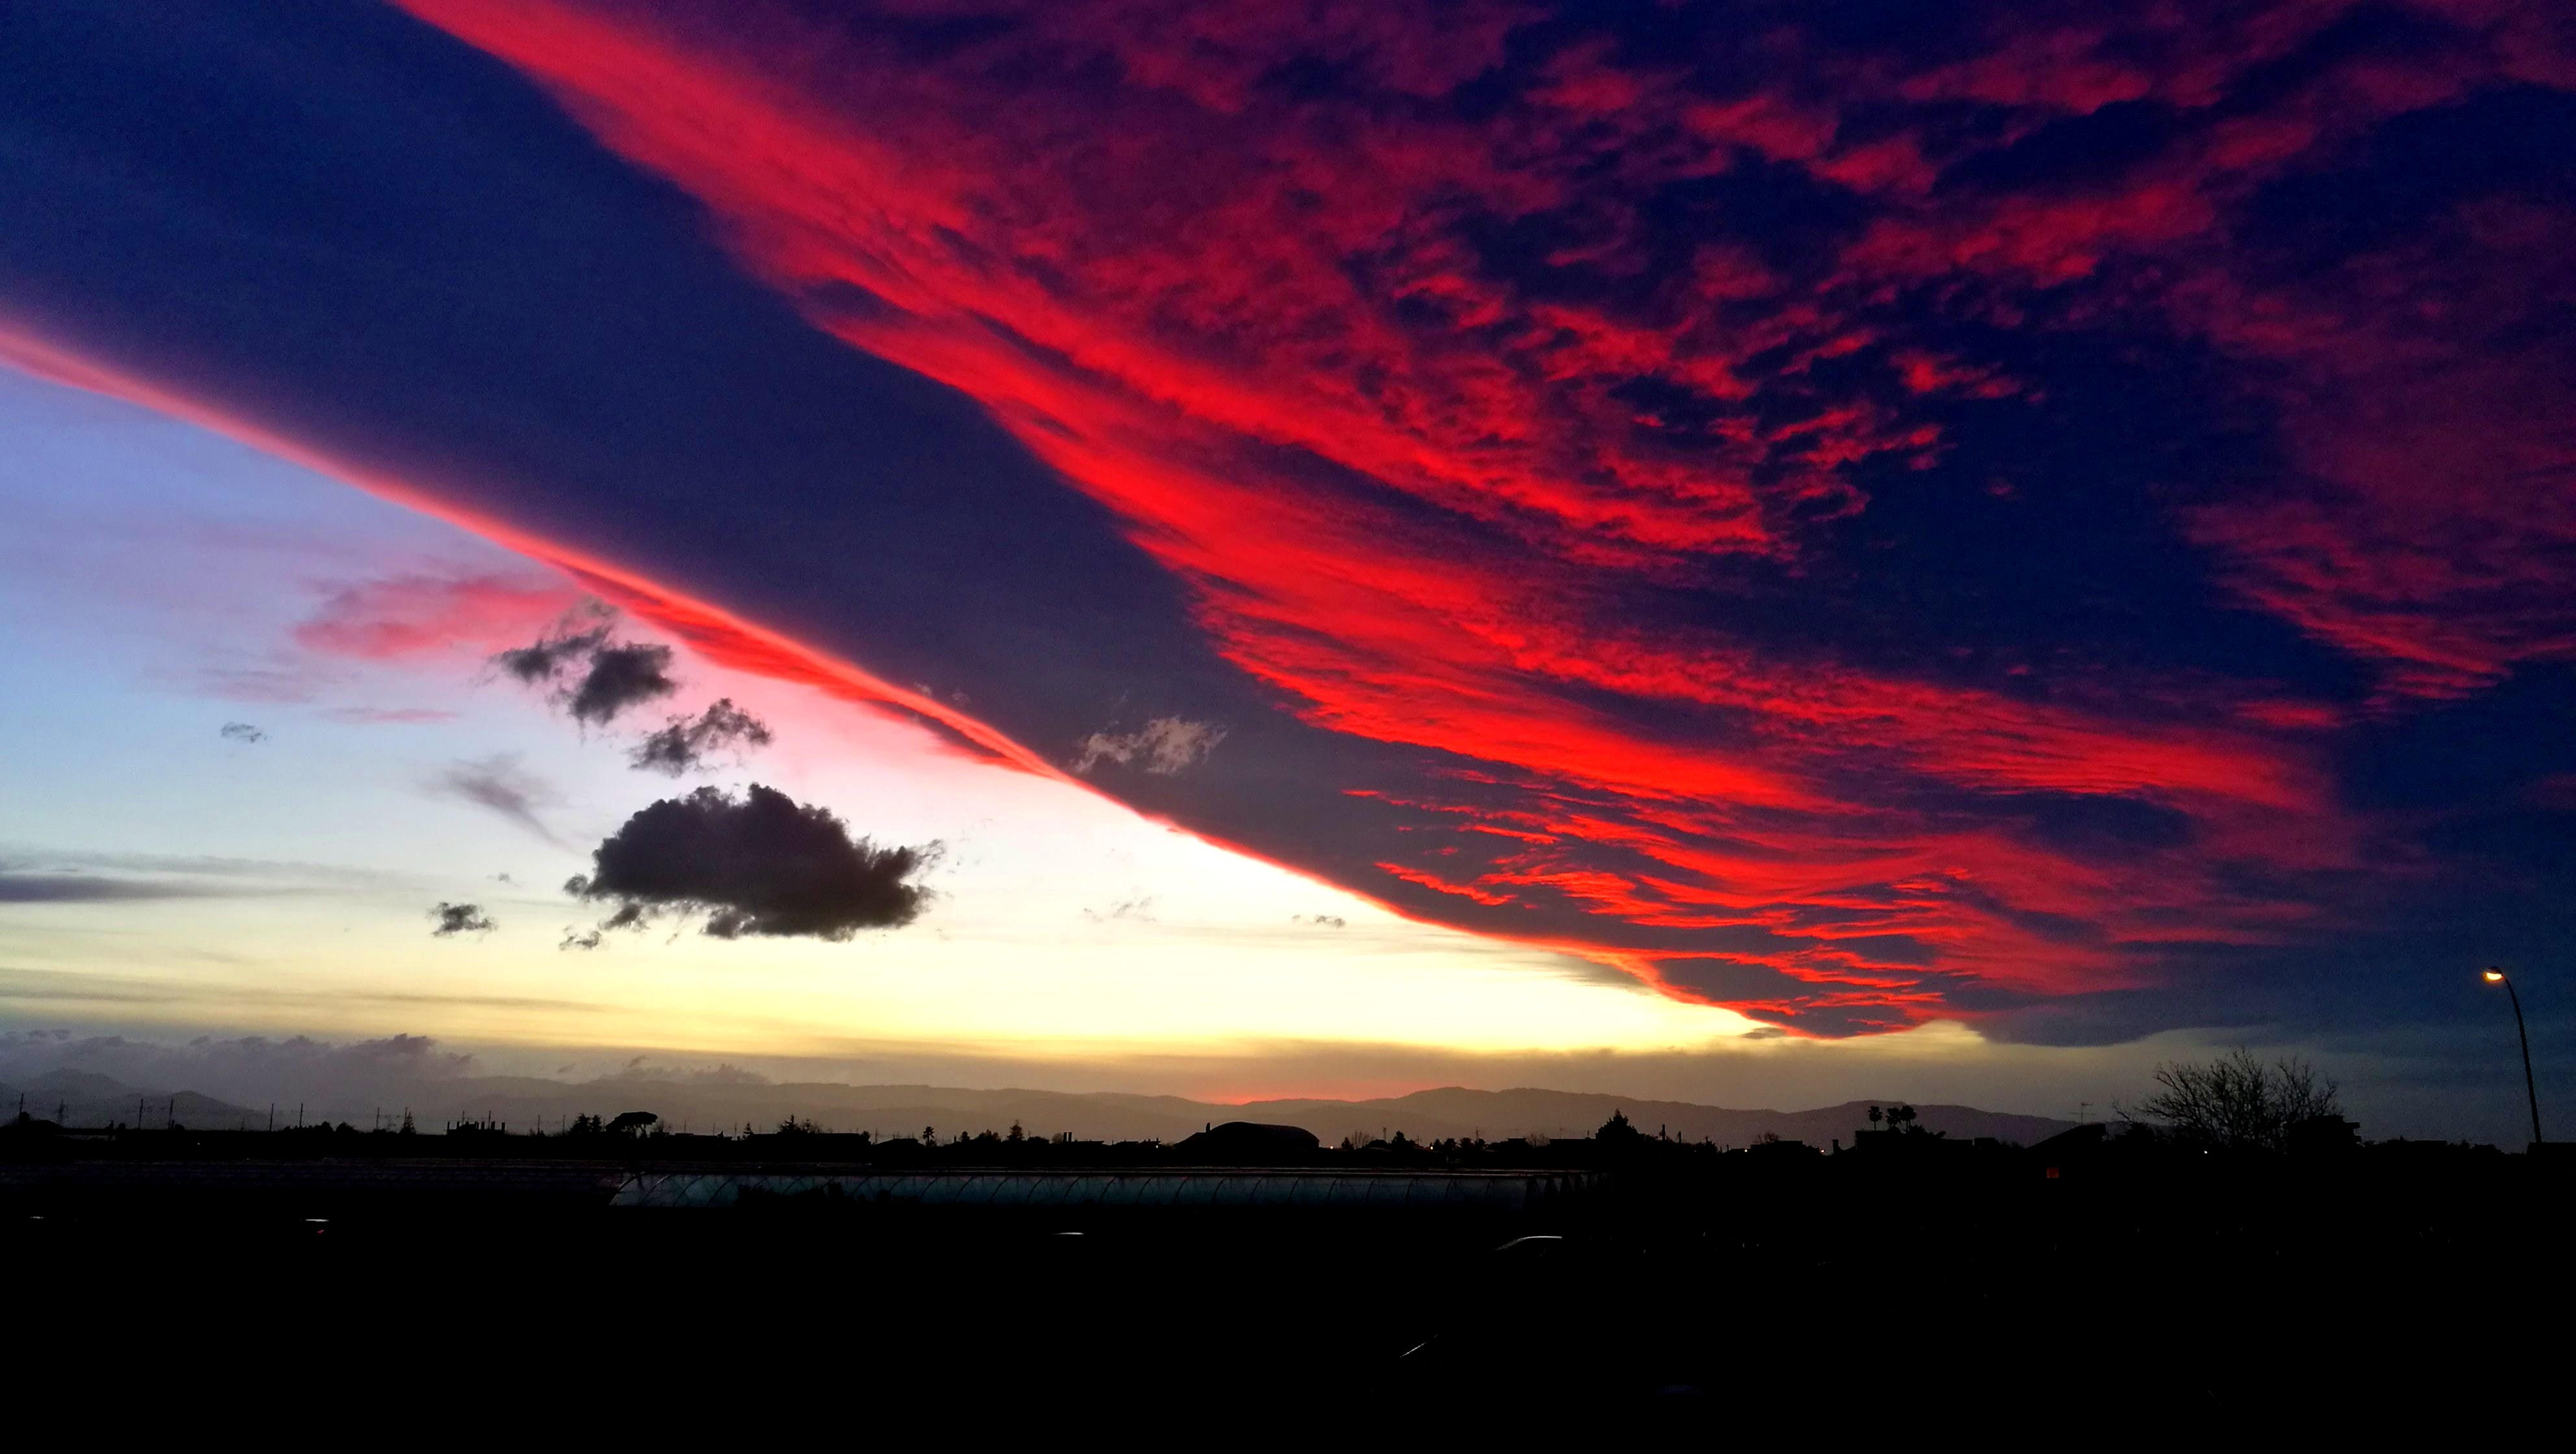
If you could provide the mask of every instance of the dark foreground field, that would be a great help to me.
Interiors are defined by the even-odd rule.
[[[2164,1169],[2151,1178],[2048,1179],[1816,1162],[1685,1178],[1611,1172],[1583,1193],[1526,1213],[927,1207],[812,1195],[762,1198],[718,1211],[613,1207],[614,1164],[519,1168],[516,1194],[445,1184],[434,1162],[411,1194],[279,1191],[211,1191],[181,1168],[78,1189],[20,1167],[8,1187],[9,1371],[26,1390],[95,1379],[142,1390],[203,1386],[214,1399],[428,1397],[447,1415],[559,1404],[654,1420],[741,1420],[778,1430],[818,1418],[1087,1419],[1213,1408],[1253,1421],[1331,1414],[1402,1421],[1679,1419],[1718,1428],[1934,1427],[2056,1442],[2173,1424],[2221,1429],[2249,1416],[2327,1425],[2430,1415],[2460,1433],[2523,1411],[2569,1372],[2567,1200],[2552,1167],[2518,1157],[2411,1167]]]

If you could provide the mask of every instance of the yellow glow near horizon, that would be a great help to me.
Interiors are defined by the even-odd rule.
[[[431,941],[408,912],[383,929],[332,901],[127,907],[117,930],[82,930],[71,913],[51,932],[22,920],[7,937],[16,968],[0,973],[0,999],[43,999],[65,1016],[177,1027],[224,1024],[327,1036],[425,1032],[484,1042],[661,1046],[708,1053],[816,1054],[853,1040],[1050,1057],[1283,1041],[1421,1045],[1451,1051],[1699,1048],[1740,1035],[1750,1023],[1727,1011],[1676,1002],[1570,960],[1402,922],[1355,901],[1337,906],[1349,927],[1278,933],[1234,923],[1139,923],[1052,932],[1026,925],[928,926],[844,944],[725,941],[649,932],[589,953],[557,951],[552,942],[561,905],[495,899],[502,922],[543,924],[478,942]],[[222,942],[220,956],[191,945]]]

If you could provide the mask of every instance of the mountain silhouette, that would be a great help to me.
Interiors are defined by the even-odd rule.
[[[669,1130],[766,1129],[791,1118],[833,1131],[905,1136],[934,1127],[942,1137],[1019,1125],[1034,1136],[1066,1132],[1083,1140],[1179,1142],[1213,1124],[1242,1121],[1301,1127],[1329,1146],[1358,1131],[1367,1139],[1399,1130],[1418,1142],[1448,1138],[1583,1137],[1620,1111],[1644,1133],[1742,1147],[1766,1133],[1823,1146],[1866,1126],[1868,1105],[1894,1105],[1902,1096],[1799,1110],[1737,1109],[1686,1102],[1530,1088],[1491,1091],[1449,1087],[1365,1100],[1298,1098],[1231,1104],[1145,1094],[810,1082],[776,1084],[620,1076],[577,1082],[526,1076],[441,1078],[368,1086],[363,1101],[286,1083],[263,1091],[283,1104],[310,1099],[309,1115],[368,1125],[377,1107],[409,1106],[427,1131],[453,1120],[490,1120],[520,1131],[586,1114],[652,1111]],[[70,1125],[134,1122],[140,1094],[147,1126],[159,1126],[172,1095],[82,1071],[53,1071],[24,1083],[29,1109],[50,1116],[58,1102],[70,1102]],[[1923,1128],[1961,1139],[1985,1136],[2028,1145],[2071,1127],[2070,1121],[1955,1105],[1916,1103]],[[198,1130],[265,1125],[267,1113],[181,1090],[176,1119]],[[0,1110],[13,1110],[18,1087],[0,1087]]]
[[[166,1091],[132,1086],[100,1073],[58,1068],[14,1085],[0,1084],[0,1119],[16,1115],[22,1094],[28,1114],[73,1127],[94,1127],[118,1123],[156,1130],[171,1121],[195,1130],[257,1129],[268,1124],[268,1111],[247,1108],[192,1091]]]

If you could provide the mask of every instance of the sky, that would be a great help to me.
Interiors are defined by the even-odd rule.
[[[2512,968],[2551,1084],[2576,1087],[2561,969],[2576,887],[2576,260],[2576,29],[2546,8],[2478,0],[2143,5],[874,3],[842,7],[442,0],[383,5],[66,3],[17,17],[0,69],[0,466],[9,695],[0,730],[0,1035],[434,1037],[516,1066],[646,1050],[1233,1096],[1530,1082],[1764,1103],[1900,1094],[2054,1113],[2131,1096],[2156,1058],[2242,1043],[2318,1057],[2375,1129],[2517,1140],[2509,1014],[2474,971]],[[722,700],[761,724],[659,774],[632,755]]]

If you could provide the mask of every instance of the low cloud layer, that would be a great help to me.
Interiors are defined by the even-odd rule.
[[[594,872],[569,880],[566,890],[579,899],[618,905],[602,929],[636,927],[666,915],[705,915],[704,933],[723,939],[751,935],[845,941],[864,929],[901,927],[919,916],[931,892],[911,879],[936,859],[940,847],[878,847],[866,838],[853,839],[841,820],[824,807],[800,805],[783,793],[754,783],[739,799],[709,786],[681,798],[661,800],[638,812],[594,851]]]
[[[666,726],[647,735],[629,753],[633,767],[675,777],[707,768],[717,756],[768,746],[775,738],[765,722],[738,708],[729,698],[716,701],[695,718],[675,716],[668,719]]]
[[[435,923],[432,933],[434,937],[448,937],[470,933],[479,934],[488,933],[497,927],[496,923],[478,904],[441,902],[432,909],[431,916]]]
[[[537,811],[561,802],[560,794],[545,780],[521,766],[517,755],[504,753],[477,760],[459,761],[445,769],[428,784],[431,792],[483,806],[552,845],[561,842]]]
[[[363,1127],[376,1107],[430,1099],[482,1069],[473,1054],[445,1050],[434,1037],[409,1033],[341,1044],[298,1035],[290,1038],[197,1036],[182,1043],[114,1034],[87,1034],[64,1030],[0,1031],[0,1083],[30,1092],[31,1107],[51,1095],[73,1102],[75,1124],[101,1117],[76,1113],[83,1099],[192,1091],[261,1112],[274,1102],[280,1125],[292,1125],[300,1108],[312,1119],[352,1119]]]
[[[0,865],[0,904],[54,904],[139,902],[232,896],[241,890],[180,882],[113,878],[74,872],[18,872]]]
[[[1152,719],[1137,731],[1127,733],[1095,732],[1085,739],[1071,769],[1078,774],[1087,774],[1104,762],[1137,767],[1148,773],[1167,776],[1177,774],[1207,759],[1228,733],[1224,726],[1172,716]]]

